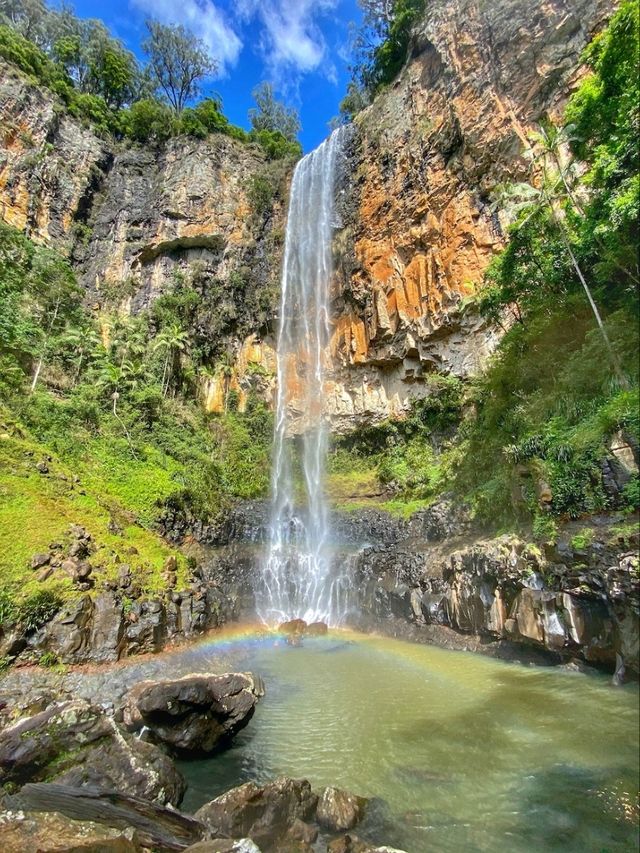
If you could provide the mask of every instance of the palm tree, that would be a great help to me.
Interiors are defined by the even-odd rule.
[[[76,369],[73,381],[74,386],[77,384],[84,364],[89,363],[94,360],[101,347],[101,339],[97,332],[93,327],[87,328],[70,328],[64,336],[62,343],[65,348],[71,351],[77,360],[76,365]]]
[[[178,324],[174,324],[162,330],[155,341],[154,350],[158,351],[163,349],[165,353],[161,386],[163,396],[166,397],[172,376],[174,363],[176,354],[185,350],[189,341],[189,336],[187,332],[182,330]]]

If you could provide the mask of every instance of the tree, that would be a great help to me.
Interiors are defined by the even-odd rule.
[[[110,107],[118,109],[132,100],[136,91],[139,72],[135,57],[118,40],[114,39],[100,20],[80,20],[68,10],[64,9],[58,13],[52,13],[50,26],[51,52],[81,92],[102,96]]]
[[[151,20],[147,22],[149,37],[143,42],[143,49],[149,57],[151,75],[156,87],[162,91],[169,101],[176,114],[180,114],[187,102],[199,94],[201,81],[216,71],[219,64],[210,55],[204,43],[181,25],[175,26],[164,25],[156,21]]]
[[[32,308],[32,317],[38,324],[38,342],[35,348],[38,356],[30,388],[31,393],[35,390],[45,361],[50,353],[50,347],[53,336],[64,327],[65,318],[71,317],[80,304],[81,293],[72,270],[67,262],[50,249],[40,248],[35,252],[30,270],[28,292],[33,301]]]
[[[0,23],[6,23],[16,29],[21,35],[43,48],[47,42],[47,25],[50,14],[42,0],[0,0]]]
[[[178,324],[173,324],[169,327],[162,330],[155,343],[155,349],[158,350],[164,349],[165,355],[161,385],[163,396],[167,395],[174,368],[175,357],[178,352],[184,351],[189,341],[189,337],[188,333],[182,330]]]
[[[252,127],[257,132],[263,131],[278,132],[289,142],[295,142],[301,126],[297,110],[288,107],[283,103],[275,98],[273,85],[265,81],[257,86],[251,93],[257,106],[249,110],[249,116]]]

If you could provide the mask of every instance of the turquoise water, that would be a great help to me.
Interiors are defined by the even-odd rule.
[[[393,844],[413,853],[424,851],[598,851],[637,850],[638,725],[638,693],[634,685],[615,690],[606,676],[590,676],[549,668],[528,668],[472,654],[449,651],[382,638],[341,633],[327,638],[307,640],[302,648],[270,644],[255,644],[237,663],[264,677],[268,690],[249,726],[236,739],[233,748],[210,759],[180,764],[191,785],[182,808],[192,810],[228,788],[247,780],[266,781],[280,775],[308,778],[314,786],[333,784],[375,799],[359,834],[379,843]]]

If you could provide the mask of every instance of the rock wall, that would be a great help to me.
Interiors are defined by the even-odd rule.
[[[42,89],[9,65],[0,64],[0,108],[3,118],[0,152],[0,218],[40,242],[47,242],[72,258],[87,294],[87,304],[99,318],[105,309],[134,314],[149,307],[158,296],[188,284],[201,296],[195,335],[208,342],[212,364],[224,354],[228,370],[205,380],[201,395],[208,410],[222,410],[228,390],[237,390],[242,405],[251,387],[270,399],[273,388],[273,342],[271,332],[277,307],[287,188],[292,169],[291,161],[269,162],[259,145],[247,145],[218,133],[201,140],[180,136],[160,146],[139,146],[100,137],[68,115],[52,93]]]
[[[524,156],[529,132],[543,114],[557,115],[578,77],[580,52],[614,7],[610,0],[502,0],[498,2],[432,0],[414,41],[412,55],[400,77],[357,117],[347,156],[341,202],[343,226],[335,247],[339,263],[334,302],[335,324],[332,345],[335,373],[327,388],[327,409],[339,429],[346,430],[357,423],[402,415],[412,398],[429,395],[429,374],[435,371],[465,377],[475,373],[498,343],[499,334],[462,305],[477,289],[488,263],[503,243],[503,230],[491,204],[495,186],[524,179],[530,166]]]

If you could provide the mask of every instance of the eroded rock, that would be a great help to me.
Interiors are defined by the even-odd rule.
[[[313,819],[318,801],[308,781],[282,777],[262,787],[250,782],[229,791],[199,809],[196,813],[196,818],[203,822],[214,836],[237,838],[249,837],[260,847],[267,850],[282,849],[274,845],[282,844],[286,838],[293,841],[289,834],[298,821],[306,824]]]
[[[129,693],[124,710],[124,722],[131,731],[145,726],[155,739],[181,751],[194,752],[209,752],[226,743],[239,731],[247,725],[253,715],[258,699],[265,693],[262,680],[247,673],[230,673],[222,675],[188,675],[173,681],[142,682]]]
[[[171,761],[158,747],[141,741],[120,730],[114,721],[98,708],[81,699],[50,706],[46,710],[6,726],[0,733],[0,781],[22,785],[26,783],[52,780],[76,787],[89,786],[106,790],[114,790],[162,803],[180,804],[186,786],[183,778]]]
[[[326,787],[319,792],[317,812],[318,823],[328,829],[337,832],[351,829],[363,819],[367,803],[367,799],[334,787]]]

